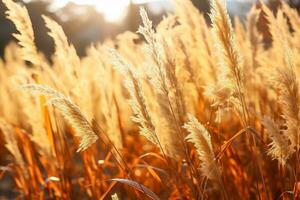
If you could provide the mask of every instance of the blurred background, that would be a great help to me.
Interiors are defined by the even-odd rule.
[[[73,43],[77,50],[79,55],[83,56],[86,48],[90,44],[110,38],[114,38],[118,34],[126,30],[136,31],[141,21],[139,15],[139,6],[145,7],[154,23],[158,23],[167,12],[172,12],[174,8],[172,4],[172,0],[24,0],[18,2],[25,4],[29,11],[36,37],[36,42],[39,49],[47,55],[50,55],[53,51],[53,45],[42,20],[41,15],[45,14],[56,20],[63,28],[71,43]],[[0,38],[0,54],[3,55],[4,48],[13,38],[11,34],[16,31],[13,24],[5,18],[5,9],[2,3],[0,5],[0,25],[1,29]],[[257,0],[228,0],[227,6],[231,15],[237,15],[243,18],[247,12]],[[205,13],[209,12],[209,0],[192,0],[194,4],[201,12]],[[289,0],[289,3],[295,7],[299,8],[300,0]],[[278,0],[272,0],[268,2],[275,7]]]

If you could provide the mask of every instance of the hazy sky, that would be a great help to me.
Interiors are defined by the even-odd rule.
[[[127,12],[127,7],[128,7],[130,3],[139,4],[149,3],[153,3],[152,8],[154,12],[158,12],[162,9],[166,8],[166,5],[171,5],[171,0],[53,0],[53,2],[51,6],[51,9],[56,10],[63,7],[69,3],[74,3],[80,5],[94,5],[97,11],[98,11],[103,14],[106,20],[110,22],[118,22],[120,21],[126,16]],[[29,2],[34,0],[25,0],[25,2]],[[150,8],[151,10],[151,6],[150,4]]]
[[[56,11],[69,3],[74,3],[80,5],[90,5],[95,6],[95,8],[98,12],[103,14],[106,20],[106,21],[114,23],[122,22],[122,20],[126,15],[128,11],[128,7],[130,3],[138,4],[142,4],[147,3],[149,8],[153,14],[158,13],[165,10],[172,10],[172,0],[52,0],[53,2],[50,8],[52,11]],[[249,9],[249,5],[257,0],[227,0],[228,4],[228,8],[229,12],[241,16],[245,14]],[[26,2],[35,1],[33,0],[23,0]]]

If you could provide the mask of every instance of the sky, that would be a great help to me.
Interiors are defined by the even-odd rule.
[[[127,9],[130,3],[139,4],[150,3],[150,10],[151,8],[151,3],[153,3],[152,6],[153,12],[160,12],[162,8],[163,9],[166,8],[166,5],[170,5],[171,0],[53,0],[51,7],[52,10],[54,11],[63,7],[69,3],[74,3],[80,5],[90,5],[95,6],[96,10],[103,14],[107,22],[120,22],[126,16],[128,9]],[[24,0],[28,2],[33,1],[31,0]]]
[[[138,4],[143,4],[147,3],[148,7],[153,14],[158,14],[163,11],[167,11],[172,9],[172,5],[171,0],[53,0],[50,9],[54,12],[65,6],[69,3],[73,3],[79,5],[88,5],[95,6],[95,9],[100,13],[102,13],[106,21],[112,23],[121,23],[123,18],[127,15],[129,3]],[[230,13],[234,13],[237,15],[242,15],[248,11],[249,7],[248,5],[256,1],[257,0],[227,0],[228,4],[228,9]],[[29,2],[34,0],[24,0]]]

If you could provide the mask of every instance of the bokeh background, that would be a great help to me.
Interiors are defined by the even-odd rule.
[[[90,44],[110,38],[114,38],[118,34],[127,30],[136,31],[141,21],[139,15],[139,6],[145,7],[154,23],[159,22],[162,17],[168,12],[172,12],[174,8],[172,4],[172,0],[24,0],[18,2],[25,4],[29,11],[36,37],[36,42],[39,49],[47,55],[50,55],[53,51],[53,45],[51,39],[47,34],[47,30],[41,17],[42,14],[48,15],[57,21],[63,28],[71,43],[73,43],[77,50],[79,55],[83,56],[86,48]],[[13,38],[11,34],[16,31],[13,24],[5,18],[5,9],[2,3],[0,3],[0,54],[3,55],[4,48]],[[256,0],[228,0],[227,6],[231,15],[237,15],[243,18]],[[201,12],[205,13],[209,12],[209,0],[192,0],[195,5]],[[290,4],[298,8],[300,7],[300,0],[289,0]],[[279,0],[270,0],[269,4],[275,8]]]

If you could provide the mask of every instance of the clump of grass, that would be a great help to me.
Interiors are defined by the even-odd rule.
[[[77,149],[78,152],[86,149],[98,139],[98,137],[95,132],[94,132],[90,123],[83,114],[80,110],[70,99],[71,98],[66,97],[62,94],[51,88],[46,86],[30,84],[31,85],[25,85],[21,88],[29,92],[36,93],[42,95],[49,96],[50,98],[47,102],[55,107],[60,110],[60,111],[64,117],[72,126],[75,130],[76,136],[80,137],[81,141],[78,150]]]
[[[194,143],[195,146],[197,150],[198,156],[201,161],[201,170],[204,175],[211,179],[218,179],[220,175],[220,172],[218,172],[218,169],[212,146],[211,136],[210,135],[206,129],[194,116],[190,115],[188,115],[188,120],[189,120],[184,126],[185,130],[186,128],[190,134],[186,137],[186,140],[190,142]]]

